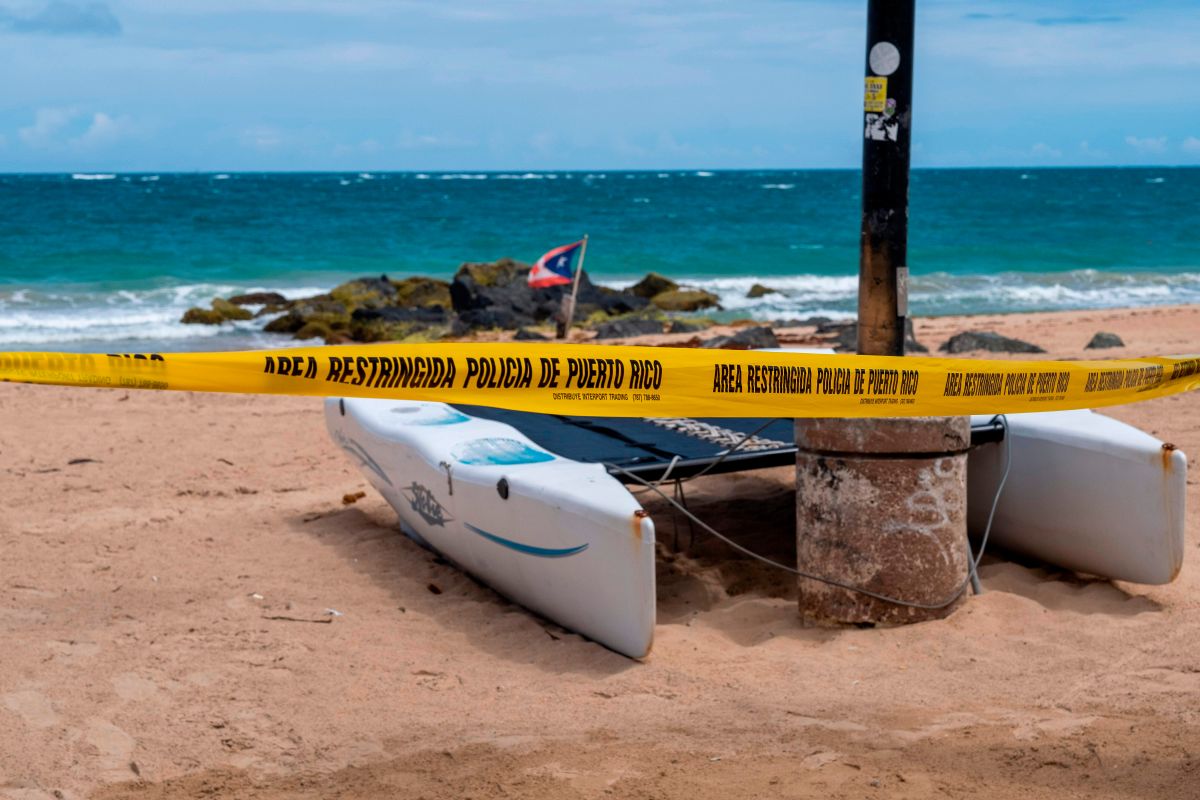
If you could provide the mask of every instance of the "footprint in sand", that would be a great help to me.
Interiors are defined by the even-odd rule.
[[[59,720],[48,697],[35,690],[24,690],[3,695],[4,704],[6,708],[20,716],[25,723],[31,727],[40,729],[56,725]]]
[[[116,694],[126,701],[145,701],[154,697],[158,691],[159,687],[154,681],[141,677],[131,672],[127,672],[114,677],[112,681]]]
[[[46,643],[55,660],[65,665],[79,665],[85,663],[100,651],[100,645],[94,642],[71,640],[53,640]]]
[[[86,743],[85,751],[89,755],[95,757],[102,777],[110,779],[128,779],[130,772],[130,764],[136,743],[133,737],[107,720],[93,717],[88,719],[85,730],[84,739]]]

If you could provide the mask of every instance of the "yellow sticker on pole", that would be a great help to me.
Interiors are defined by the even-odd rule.
[[[1103,361],[1008,361],[844,355],[559,344],[543,347],[511,343],[441,343],[313,347],[249,352],[134,354],[0,353],[0,381],[115,388],[387,398],[473,404],[550,414],[638,417],[896,417],[1006,413],[1090,408],[1134,402],[1200,388],[1200,357],[1152,357]]]
[[[864,107],[864,112],[873,113],[880,113],[885,110],[887,97],[887,85],[888,81],[887,77],[869,76],[865,78]]]

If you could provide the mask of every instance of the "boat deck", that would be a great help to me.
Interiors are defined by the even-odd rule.
[[[671,478],[685,478],[707,469],[707,475],[791,465],[795,463],[796,446],[792,419],[684,418],[654,419],[547,415],[470,405],[457,405],[463,413],[504,423],[516,428],[540,446],[559,455],[576,461],[611,465],[608,471],[617,479],[629,483],[631,473],[645,480],[658,480],[670,469]],[[972,425],[972,445],[999,440],[1003,434],[1001,426],[988,423]],[[721,456],[750,432],[755,435],[733,453],[720,461]]]

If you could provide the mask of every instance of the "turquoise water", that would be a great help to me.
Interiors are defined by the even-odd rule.
[[[530,262],[548,248],[591,234],[586,266],[595,279],[616,286],[654,270],[719,293],[730,316],[770,319],[854,313],[858,251],[859,175],[854,171],[741,171],[709,172],[0,175],[0,349],[62,348],[81,349],[230,347],[288,343],[254,331],[258,323],[215,329],[177,324],[184,308],[239,289],[274,289],[290,295],[312,293],[361,274],[451,276],[460,262],[512,256]],[[910,252],[913,313],[922,315],[1200,302],[1200,168],[1044,170],[919,170],[912,174]],[[755,301],[743,296],[754,281],[783,290]]]

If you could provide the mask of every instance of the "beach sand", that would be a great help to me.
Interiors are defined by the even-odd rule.
[[[1091,580],[992,553],[981,571],[986,591],[946,620],[893,629],[806,630],[798,624],[793,581],[682,530],[677,536],[662,504],[652,504],[661,542],[657,644],[644,663],[623,658],[512,605],[398,534],[394,514],[325,435],[319,399],[108,391],[0,385],[0,637],[0,798],[275,798],[846,797],[1198,797],[1200,789],[1200,487],[1189,479],[1188,539],[1183,574],[1169,586],[1148,587]],[[1042,344],[1053,358],[1079,358],[1094,331],[1116,331],[1128,347],[1085,354],[1092,358],[1197,351],[1200,307],[1177,307],[927,320],[918,323],[918,338],[932,348],[960,329],[992,329]],[[757,548],[785,559],[794,555],[792,476],[787,468],[701,480],[688,489],[693,510]],[[1197,456],[1200,452],[1200,393],[1107,410]],[[346,506],[342,496],[360,491],[367,496]]]

